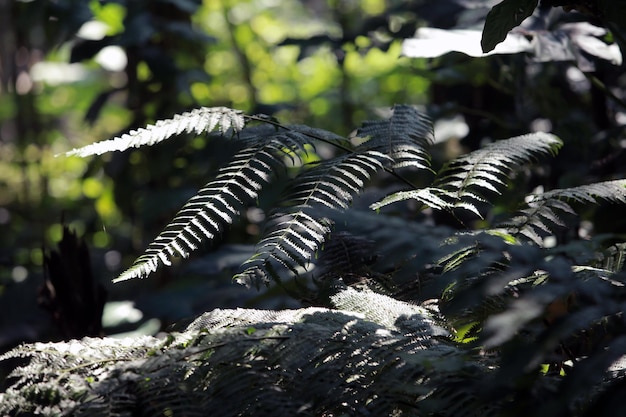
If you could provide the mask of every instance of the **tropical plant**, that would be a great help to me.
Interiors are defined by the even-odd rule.
[[[158,193],[183,182],[195,189],[197,176],[206,175],[208,183],[195,193],[178,189],[159,201],[177,207],[184,201],[170,195],[194,195],[119,280],[162,274],[164,279],[187,278],[192,268],[163,268],[178,263],[174,258],[200,255],[212,246],[241,239],[236,223],[252,212],[264,213],[263,234],[247,233],[258,245],[242,249],[248,259],[233,277],[244,285],[276,285],[266,295],[281,289],[310,308],[278,311],[216,310],[203,314],[193,324],[162,339],[145,337],[120,341],[107,338],[20,346],[1,357],[0,384],[0,414],[155,415],[187,414],[250,415],[619,415],[624,380],[624,236],[616,233],[593,235],[593,230],[619,232],[621,216],[603,216],[593,205],[624,201],[623,158],[623,82],[618,45],[625,51],[622,30],[625,14],[622,0],[503,0],[489,11],[494,2],[394,2],[382,12],[383,2],[367,2],[367,14],[354,2],[304,2],[309,11],[326,17],[319,35],[281,41],[298,47],[301,60],[317,47],[337,59],[319,70],[339,89],[322,93],[317,80],[306,80],[319,88],[299,98],[335,116],[323,123],[342,134],[380,103],[420,99],[428,84],[434,98],[428,112],[436,118],[462,114],[472,133],[452,155],[443,159],[440,144],[431,149],[432,127],[428,118],[408,106],[396,106],[390,120],[367,122],[348,138],[308,126],[284,124],[269,116],[251,116],[226,108],[201,108],[73,153],[81,155],[127,149],[193,134],[193,143],[172,158],[175,142],[112,158],[105,173],[114,183],[116,203],[124,209],[125,224],[116,226],[137,245],[163,220],[148,212],[134,193],[148,184]],[[203,37],[191,29],[191,13],[199,9],[199,0],[159,2],[89,2],[92,11],[115,10],[125,18],[123,31],[98,41],[74,43],[72,60],[88,58],[107,45],[120,45],[132,53],[126,71],[133,122],[139,125],[175,111],[172,96],[202,71],[181,71],[169,65],[204,62]],[[220,76],[183,97],[183,102],[208,100],[269,113],[293,96],[259,94],[272,67],[250,52],[266,45],[251,40],[269,20],[266,11],[231,1],[210,3],[228,24],[224,28],[202,15],[215,37],[228,36],[238,64],[221,75],[232,81],[240,69],[248,92],[230,100]],[[430,36],[439,51],[434,60],[404,60],[396,69],[370,69],[373,48],[399,50],[395,35],[410,36],[421,24],[453,30],[422,28],[402,46],[405,56],[422,56],[426,48],[407,47]],[[67,1],[45,23],[76,30],[89,14]],[[207,275],[233,253],[226,244],[226,250],[183,263]],[[78,268],[68,292],[79,305],[99,293],[80,280],[88,274]],[[553,165],[529,164],[558,151],[562,144],[554,135],[535,133],[498,141],[492,139],[544,128],[564,138],[563,151]],[[510,30],[523,48],[473,61],[448,51],[482,56],[507,50],[500,43]],[[95,98],[88,114],[92,117],[123,90],[118,85]],[[20,305],[2,283],[5,322],[17,328],[12,305]],[[59,254],[66,265],[88,265],[83,244],[69,257]],[[484,21],[482,51],[469,38]],[[76,315],[58,303],[52,311],[64,320]],[[170,40],[175,33],[188,40],[190,49]],[[576,13],[556,13],[556,7],[583,12],[592,25]],[[16,2],[23,9],[37,9],[38,2]],[[163,160],[179,169],[175,174],[163,169]],[[189,303],[168,295],[168,305]],[[318,68],[310,59],[300,64],[310,70]],[[464,42],[442,41],[456,33]],[[371,74],[389,70],[383,81]],[[281,78],[282,91],[295,89]],[[409,80],[421,85],[418,89],[406,87]],[[151,213],[167,211],[162,203]]]
[[[170,265],[174,256],[186,257],[203,243],[213,241],[249,205],[254,204],[264,186],[271,184],[280,167],[295,163],[303,166],[299,173],[289,180],[282,197],[275,204],[277,208],[269,215],[264,234],[259,241],[257,252],[245,263],[242,271],[236,275],[236,280],[246,285],[268,284],[271,279],[280,281],[280,267],[297,275],[298,267],[306,268],[331,232],[332,217],[326,209],[345,210],[355,195],[360,193],[374,174],[387,171],[411,186],[398,170],[404,168],[429,169],[427,146],[432,142],[432,128],[428,117],[409,106],[396,106],[389,120],[364,123],[352,139],[360,142],[354,146],[351,140],[326,131],[305,126],[283,125],[264,116],[247,116],[229,108],[203,108],[182,114],[117,138],[70,151],[70,155],[84,156],[146,145],[153,145],[185,132],[203,133],[217,131],[211,140],[230,138],[241,143],[241,147],[217,175],[193,196],[130,268],[119,276],[116,281],[146,276],[162,265]],[[512,169],[528,162],[535,156],[556,151],[562,143],[553,136],[542,132],[496,142],[482,149],[457,158],[442,168],[432,186],[394,193],[371,205],[374,210],[397,201],[414,199],[426,206],[455,213],[456,209],[466,209],[481,217],[477,204],[486,202],[484,192],[499,192]],[[303,165],[304,156],[309,152],[305,145],[315,145],[316,141],[332,145],[342,152],[332,158]],[[545,227],[539,215],[529,216],[526,227]],[[248,121],[261,124],[244,128]],[[578,193],[593,195],[592,189]]]
[[[427,187],[414,185],[416,176],[432,175],[428,149],[433,134],[429,118],[411,106],[396,106],[388,119],[365,123],[348,138],[314,127],[284,124],[263,114],[250,116],[228,108],[200,108],[113,139],[69,152],[81,156],[156,144],[187,132],[204,135],[213,147],[232,140],[238,145],[213,178],[193,196],[118,281],[144,277],[209,243],[213,244],[247,207],[258,203],[269,185],[284,186],[268,217],[254,254],[233,278],[244,285],[279,284],[305,303],[321,307],[272,313],[253,310],[216,310],[203,316],[179,334],[173,332],[165,342],[151,338],[133,339],[122,345],[107,339],[86,339],[80,342],[23,346],[4,355],[2,359],[23,358],[30,364],[13,368],[3,399],[2,412],[77,413],[83,415],[120,414],[146,403],[150,413],[187,413],[219,409],[226,415],[263,415],[299,412],[307,414],[506,415],[590,415],[608,407],[624,383],[624,265],[625,246],[618,235],[550,244],[566,227],[577,205],[605,200],[626,203],[626,180],[615,180],[528,195],[516,213],[492,214],[488,205],[523,168],[540,156],[556,153],[563,143],[551,134],[535,133],[493,142],[444,164]],[[456,221],[456,229],[438,225],[425,213],[417,220],[395,216],[393,208],[404,204],[446,212]],[[378,180],[377,190],[390,179],[401,186],[366,204],[376,211],[362,211],[349,205],[362,206],[367,184]],[[220,401],[226,391],[238,396],[252,386],[257,389],[233,410]],[[336,153],[324,160],[312,151],[323,144],[334,147]],[[314,279],[294,286],[287,279],[307,275]],[[302,390],[302,380],[319,381]]]

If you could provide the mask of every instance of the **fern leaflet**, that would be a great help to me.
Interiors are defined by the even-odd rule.
[[[514,167],[527,163],[536,155],[540,154],[555,153],[562,143],[557,137],[546,133],[538,132],[531,134],[525,135],[495,142],[483,148],[457,158],[443,167],[432,187],[417,190],[403,191],[389,195],[381,201],[375,203],[370,207],[377,209],[392,203],[409,199],[414,199],[432,208],[451,211],[457,208],[468,210],[482,217],[475,203],[487,201],[480,194],[486,191],[500,193],[500,189],[505,185],[505,180]]]
[[[144,277],[157,270],[159,265],[171,265],[171,259],[176,256],[186,257],[204,241],[212,239],[222,231],[225,226],[232,223],[239,215],[239,211],[257,198],[259,190],[268,183],[275,167],[279,162],[275,155],[277,153],[276,144],[270,142],[267,146],[251,147],[240,151],[230,163],[221,169],[215,179],[206,185],[184,205],[174,218],[148,247],[144,254],[135,261],[133,266],[116,278],[116,282],[138,277]]]
[[[564,214],[575,214],[573,209],[565,200],[570,200],[583,203],[596,203],[602,200],[626,203],[626,180],[615,180],[569,188],[553,190],[545,193],[532,195],[528,197],[528,207],[521,210],[518,215],[502,225],[512,234],[525,236],[539,245],[543,244],[542,235],[553,234],[556,227],[564,227],[565,225],[560,216]]]
[[[320,218],[314,212],[316,208],[345,209],[356,193],[360,192],[371,175],[383,168],[383,163],[389,160],[387,156],[375,151],[369,151],[362,154],[347,154],[333,160],[319,163],[298,176],[283,201],[286,206],[272,214],[265,235],[261,240],[256,255],[244,263],[245,270],[235,277],[237,282],[247,285],[269,284],[270,278],[280,280],[280,273],[276,270],[274,263],[298,275],[297,267],[306,268],[315,253],[324,241],[330,230],[331,221],[325,217]]]
[[[394,107],[392,116],[388,120],[376,121],[367,121],[357,131],[357,137],[369,138],[368,140],[357,147],[358,150],[375,150],[390,156],[391,168],[398,168],[410,166],[427,169],[430,165],[430,156],[425,150],[426,146],[432,144],[434,138],[432,121],[424,114],[419,112],[411,106],[399,105]]]
[[[245,122],[242,112],[224,107],[216,107],[212,108],[202,107],[192,111],[175,115],[172,119],[160,120],[155,124],[135,130],[116,138],[99,142],[69,151],[66,155],[76,155],[82,157],[93,155],[100,155],[107,152],[116,151],[123,151],[130,148],[156,144],[177,135],[194,132],[198,134],[205,132],[210,132],[218,128],[221,134],[232,128],[236,133],[243,129]]]

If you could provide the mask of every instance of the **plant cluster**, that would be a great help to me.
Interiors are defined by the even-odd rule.
[[[108,47],[123,49],[129,59],[121,83],[85,99],[89,123],[102,116],[114,101],[125,96],[132,126],[148,126],[67,153],[79,157],[122,151],[86,162],[80,158],[54,158],[82,166],[84,195],[99,196],[94,205],[121,221],[92,236],[100,249],[119,237],[123,253],[131,252],[159,227],[144,253],[114,280],[127,293],[137,277],[168,284],[155,317],[182,317],[162,312],[174,305],[195,321],[159,337],[99,338],[21,345],[0,356],[0,414],[89,415],[309,415],[576,416],[617,415],[626,381],[625,260],[623,205],[626,201],[623,77],[621,71],[626,9],[622,0],[503,0],[493,7],[480,1],[402,2],[368,1],[363,14],[359,2],[303,2],[302,9],[330,23],[299,38],[277,24],[282,17],[303,18],[290,9],[261,11],[257,2],[143,1],[92,1],[78,8],[70,0],[51,3],[49,20],[36,13],[41,2],[16,2],[10,13],[39,19],[60,44],[94,15],[112,24],[102,38],[72,43],[71,61],[89,60]],[[101,335],[106,292],[95,276],[107,269],[89,264],[86,245],[65,229],[58,253],[43,254],[44,284],[38,295],[67,338]],[[300,308],[291,310],[225,309],[216,275],[262,291],[260,298],[275,295]],[[36,95],[14,76],[15,95],[29,106],[18,106],[16,149],[36,161],[27,133],[32,125],[38,141],[53,131],[37,124]],[[191,26],[199,13],[216,36],[228,38],[228,52],[220,42],[206,57],[200,45],[210,40]],[[0,282],[4,312],[19,304],[12,287]],[[29,43],[24,24],[17,29],[16,51]],[[287,68],[291,58],[307,80],[297,83]],[[13,203],[0,211],[0,223],[14,214]],[[221,300],[218,310],[198,301],[199,297]],[[399,64],[379,57],[403,50]],[[436,127],[467,128],[441,137]],[[427,103],[382,109],[379,103]],[[2,313],[2,321],[14,324],[13,315]],[[375,112],[380,119],[356,123]],[[315,121],[324,113],[326,130]],[[298,111],[309,114],[297,125]],[[211,96],[212,107],[199,106]],[[226,61],[236,68],[218,69]]]
[[[608,200],[626,204],[626,180],[615,180],[527,195],[516,211],[485,227],[468,227],[468,214],[477,220],[486,216],[490,198],[506,191],[507,182],[537,158],[556,153],[563,144],[553,134],[535,133],[497,141],[447,162],[437,173],[429,186],[413,186],[411,176],[431,173],[428,150],[434,134],[428,117],[411,106],[395,106],[389,119],[367,122],[348,138],[321,129],[300,125],[286,125],[263,115],[248,116],[228,108],[200,108],[116,138],[69,152],[81,156],[150,145],[188,133],[203,134],[216,146],[231,140],[238,144],[229,160],[185,205],[118,281],[146,276],[216,239],[246,208],[257,203],[266,189],[286,177],[281,195],[269,214],[255,251],[233,278],[241,284],[258,286],[275,282],[306,303],[366,314],[359,321],[377,323],[402,335],[433,343],[441,337],[444,348],[417,354],[412,344],[368,340],[355,336],[349,352],[365,351],[378,342],[386,356],[392,349],[394,358],[382,359],[364,352],[368,366],[383,369],[401,359],[403,368],[429,376],[408,378],[422,389],[409,385],[399,388],[393,400],[381,394],[398,379],[370,376],[355,370],[354,378],[374,378],[360,387],[352,396],[345,412],[380,411],[376,398],[386,398],[385,413],[431,409],[442,415],[519,413],[591,415],[606,406],[623,382],[621,360],[624,354],[623,273],[624,244],[611,238],[576,241],[551,247],[545,244],[570,222],[577,206]],[[274,362],[262,348],[269,342],[272,350],[291,349],[281,338],[290,339],[302,320],[289,318],[287,328],[274,328],[285,320],[242,312],[245,321],[235,319],[234,335],[222,334],[220,320],[186,329],[183,335],[197,337],[199,329],[209,337],[191,352],[185,343],[144,364],[149,367],[151,393],[161,392],[171,372],[151,374],[162,367],[203,365],[214,378],[204,389],[250,382],[231,380],[233,372],[217,373],[221,362],[201,353],[215,350],[246,330],[269,327],[253,344],[254,357]],[[86,393],[72,386],[65,394],[35,382],[45,375],[18,368],[12,373],[17,385],[5,393],[62,404],[77,395],[94,395],[98,404],[117,404],[118,382],[93,381]],[[369,211],[353,209],[350,204],[376,178],[387,176],[399,181],[404,189],[393,191],[371,203]],[[324,364],[324,373],[352,366],[353,354],[299,364],[267,365],[263,374],[268,379],[294,369],[314,369]],[[445,211],[458,221],[457,229],[428,224],[427,215],[420,220],[399,218],[388,208],[409,202],[418,210]],[[462,411],[447,402],[439,404],[422,391],[446,392],[464,383]],[[4,357],[27,357],[38,370],[40,351],[64,349],[63,344],[20,348]],[[116,372],[123,381],[124,366],[109,366],[120,358],[96,357],[87,367],[98,373]],[[327,159],[305,163],[305,155],[320,142],[335,147],[338,153]],[[338,411],[337,404],[316,398],[310,403],[314,414]],[[258,409],[276,410],[278,398],[265,393]],[[418,303],[424,305],[407,329],[399,324]],[[319,336],[314,349],[333,350],[333,339]],[[71,364],[55,371],[80,376],[83,366]],[[78,345],[98,351],[104,348],[98,340],[86,340]],[[156,343],[138,340],[133,348],[154,351]],[[159,407],[175,407],[172,392]],[[289,313],[298,317],[315,312],[306,310]],[[283,388],[288,396],[300,396],[288,386]],[[350,383],[353,377],[345,374],[338,383]],[[130,361],[138,352],[127,351]],[[448,360],[456,365],[441,365]]]

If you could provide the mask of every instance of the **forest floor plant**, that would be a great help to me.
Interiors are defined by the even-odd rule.
[[[578,207],[603,201],[626,203],[626,179],[529,194],[520,201],[518,211],[494,216],[488,208],[535,159],[555,154],[562,145],[560,138],[541,132],[495,141],[450,161],[435,173],[430,166],[429,147],[434,142],[431,119],[411,106],[395,106],[389,119],[366,122],[349,137],[304,125],[286,125],[263,115],[250,116],[228,108],[200,108],[116,138],[71,151],[70,155],[86,156],[156,144],[183,134],[206,135],[210,147],[234,141],[234,154],[184,206],[141,255],[116,281],[145,277],[208,244],[216,244],[223,232],[276,185],[284,188],[268,214],[254,254],[232,278],[245,286],[280,285],[309,306],[295,311],[217,310],[205,313],[185,329],[161,339],[146,337],[124,340],[100,339],[23,345],[0,357],[4,362],[19,358],[0,398],[1,414],[37,413],[54,415],[188,415],[195,413],[225,415],[529,415],[600,415],[620,403],[620,391],[625,387],[626,323],[623,315],[626,277],[623,272],[626,247],[618,235],[581,240],[569,232],[567,241],[554,238],[568,230]],[[455,227],[440,225],[430,211],[448,213]],[[334,156],[309,158],[317,146],[331,146]],[[356,208],[371,195],[383,196],[368,203],[370,210]],[[435,177],[424,187],[424,177]]]

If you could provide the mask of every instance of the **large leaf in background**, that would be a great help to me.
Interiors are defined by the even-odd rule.
[[[509,31],[520,24],[524,20],[532,14],[537,6],[539,0],[505,0],[493,7],[487,16],[481,41],[481,45],[483,52],[490,52],[501,42],[506,38]]]
[[[607,30],[586,22],[565,23],[551,30],[536,30],[524,29],[523,33],[512,32],[507,35],[506,39],[489,52],[483,52],[479,46],[481,33],[479,30],[464,30],[454,29],[448,30],[426,27],[418,29],[414,38],[404,40],[402,47],[402,55],[409,57],[433,58],[452,52],[459,52],[474,57],[482,57],[495,54],[506,54],[527,53],[534,62],[575,61],[582,71],[595,71],[595,65],[590,56],[608,61],[615,65],[622,65],[622,55],[617,44],[607,44],[600,37],[607,35]]]
[[[529,52],[534,49],[531,41],[521,34],[513,33],[508,34],[505,40],[499,44],[489,52],[483,52],[480,46],[481,34],[481,30],[468,30],[454,29],[448,30],[426,27],[418,29],[414,38],[404,40],[402,47],[402,55],[409,57],[417,57],[432,58],[440,56],[450,52],[460,52],[472,57],[481,57],[494,54],[513,54],[523,52]]]
[[[600,39],[609,32],[604,28],[593,25],[587,22],[575,22],[561,25],[554,33],[560,33],[566,35],[571,45],[571,49],[575,56],[579,68],[584,71],[595,71],[595,64],[587,57],[590,55],[610,62],[614,65],[622,65],[622,54],[617,43],[609,44]],[[555,59],[542,59],[539,49],[536,53],[536,60],[542,62]],[[541,41],[542,37],[540,36],[537,41]]]

